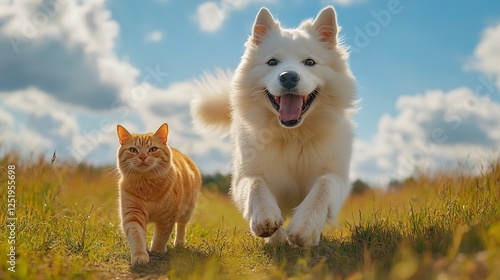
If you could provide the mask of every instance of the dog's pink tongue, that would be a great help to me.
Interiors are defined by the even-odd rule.
[[[303,102],[303,97],[298,95],[290,94],[286,94],[281,97],[280,101],[280,105],[279,114],[282,120],[286,121],[297,120],[300,116],[302,110]]]

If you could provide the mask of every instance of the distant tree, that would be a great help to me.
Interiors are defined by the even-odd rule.
[[[389,181],[388,189],[392,191],[398,190],[402,188],[404,185],[404,183],[396,179],[391,179],[390,183]],[[408,180],[407,178],[405,181],[405,183],[407,179]],[[410,176],[409,178],[411,178]]]
[[[388,190],[391,191],[396,191],[412,185],[416,182],[417,179],[414,176],[416,175],[413,175],[406,178],[400,179],[402,180],[395,179],[391,179],[388,185]]]
[[[362,181],[359,179],[358,179],[352,183],[352,188],[351,193],[354,194],[360,195],[370,189],[370,186],[366,183]]]
[[[217,174],[202,174],[202,176],[203,186],[208,189],[219,192],[224,193],[229,193],[231,179],[231,175],[230,174],[224,175],[220,173],[215,173]]]
[[[406,185],[410,184],[415,183],[416,180],[415,179],[413,176],[411,176],[407,177],[404,181],[404,185]]]

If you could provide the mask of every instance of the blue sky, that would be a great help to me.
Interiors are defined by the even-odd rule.
[[[419,93],[431,89],[449,90],[461,86],[473,86],[477,81],[477,73],[465,70],[463,66],[472,54],[484,28],[500,21],[500,3],[491,1],[486,5],[479,5],[473,1],[414,1],[402,0],[393,2],[399,13],[391,15],[390,20],[377,20],[372,14],[383,14],[391,1],[368,1],[347,5],[335,5],[345,42],[349,47],[363,42],[358,52],[351,52],[351,67],[358,81],[363,108],[355,119],[364,125],[358,131],[358,136],[367,139],[376,132],[377,123],[382,114],[395,112],[394,103],[399,95]],[[190,79],[216,67],[233,70],[237,65],[257,11],[263,5],[269,8],[285,27],[295,27],[305,18],[314,17],[328,1],[274,1],[250,4],[243,9],[230,12],[220,28],[212,32],[203,32],[196,23],[194,10],[204,1],[177,1],[133,3],[126,6],[118,1],[112,1],[109,6],[123,31],[120,35],[118,53],[140,69],[159,63],[171,75],[164,81]],[[160,42],[153,44],[144,41],[144,34],[158,30],[165,36]]]
[[[350,64],[358,83],[361,109],[355,118],[357,125],[351,177],[376,182],[385,182],[392,178],[401,179],[414,172],[415,167],[431,171],[447,168],[465,160],[477,170],[482,163],[498,156],[500,137],[500,97],[499,88],[500,62],[500,1],[433,1],[387,0],[287,1],[263,0],[189,1],[160,0],[152,1],[112,1],[97,0],[77,2],[59,0],[22,3],[15,1],[0,1],[0,72],[4,73],[0,79],[0,128],[5,132],[0,137],[4,150],[12,148],[49,157],[55,149],[60,157],[97,164],[113,164],[118,146],[114,129],[118,122],[138,131],[154,130],[164,121],[169,122],[171,129],[170,143],[191,155],[205,172],[228,171],[230,155],[228,140],[199,134],[191,128],[188,103],[194,91],[193,80],[205,72],[219,68],[231,70],[237,66],[256,14],[260,7],[267,6],[284,27],[294,27],[307,18],[314,17],[325,5],[334,5],[344,41],[351,49]]]

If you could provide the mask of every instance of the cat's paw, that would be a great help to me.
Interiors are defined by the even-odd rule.
[[[185,241],[184,239],[180,240],[181,239],[176,239],[174,245],[175,243],[175,246],[181,247],[185,245]]]
[[[149,254],[145,251],[143,252],[139,252],[132,255],[131,260],[132,265],[143,265],[148,263],[150,259],[149,256]]]
[[[265,238],[267,237],[271,237],[276,231],[280,229],[283,224],[283,219],[279,213],[274,213],[270,212],[264,212],[253,216],[250,220],[250,226],[253,233],[257,236]]]

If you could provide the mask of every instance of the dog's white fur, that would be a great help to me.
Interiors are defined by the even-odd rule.
[[[353,111],[356,87],[354,78],[348,66],[346,49],[338,42],[338,29],[334,8],[328,7],[320,12],[315,20],[305,20],[297,29],[283,29],[267,9],[262,8],[257,15],[251,35],[245,45],[246,50],[233,76],[219,71],[215,76],[208,74],[199,83],[199,91],[192,103],[191,110],[196,127],[223,130],[229,128],[232,141],[232,184],[231,191],[234,201],[250,224],[250,228],[255,235],[268,238],[271,243],[283,242],[286,238],[290,244],[302,247],[317,246],[324,225],[335,220],[351,188],[348,175],[351,155],[352,137],[352,124],[350,117]],[[280,114],[273,107],[265,91],[274,96],[282,96],[286,93],[278,77],[285,71],[295,71],[301,77],[293,94],[307,96],[317,88],[317,96],[296,126],[286,127],[279,119]],[[292,215],[285,233],[283,225],[285,215]],[[308,57],[317,63],[312,66],[304,65]],[[276,59],[278,65],[268,65],[269,59]]]

